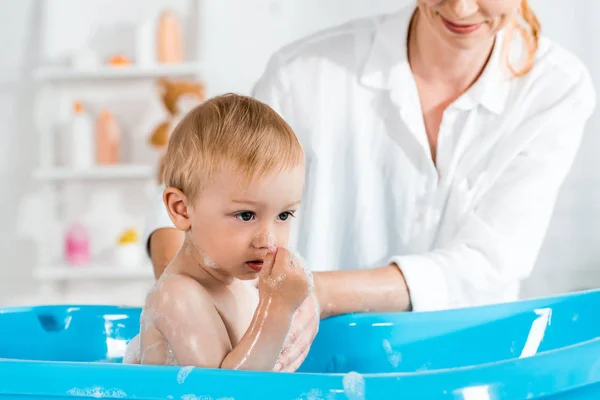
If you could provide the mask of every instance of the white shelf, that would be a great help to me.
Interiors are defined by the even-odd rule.
[[[127,268],[111,265],[92,265],[86,266],[71,266],[65,265],[40,267],[34,270],[33,275],[35,279],[45,281],[101,280],[140,279],[148,280],[154,279],[153,269],[151,265],[142,265],[138,267],[131,267]]]
[[[195,76],[200,74],[202,70],[202,64],[195,62],[188,62],[176,64],[158,64],[154,66],[143,67],[134,65],[128,66],[101,66],[91,69],[77,69],[69,67],[42,67],[37,70],[34,75],[35,79],[39,81],[65,81],[88,80],[127,79],[138,79],[168,77],[178,77]]]
[[[152,179],[156,177],[157,172],[155,166],[149,165],[122,164],[124,165],[104,166],[95,166],[88,169],[77,169],[65,167],[40,168],[34,172],[34,177],[39,180],[53,181],[62,180],[82,180],[121,179]]]

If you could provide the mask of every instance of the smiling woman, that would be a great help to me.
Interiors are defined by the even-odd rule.
[[[509,37],[517,30],[527,47],[527,51],[524,55],[523,65],[520,70],[515,70],[508,59],[511,41],[507,40],[507,45],[505,49],[507,60],[507,66],[511,69],[515,76],[521,76],[527,73],[533,66],[534,58],[538,48],[541,28],[539,21],[530,6],[527,0],[510,0],[457,1],[453,2],[434,0],[424,0],[419,2],[419,12],[416,17],[420,15],[428,22],[429,27],[423,30],[422,35],[429,31],[434,31],[449,44],[461,48],[473,48],[485,43],[485,39],[494,36],[507,27]]]

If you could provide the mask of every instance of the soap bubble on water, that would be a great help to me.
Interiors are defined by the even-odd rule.
[[[350,372],[345,374],[343,378],[343,382],[344,392],[349,400],[365,400],[365,383],[364,379],[362,375],[356,372]]]

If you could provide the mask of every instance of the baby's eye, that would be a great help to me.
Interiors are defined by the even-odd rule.
[[[292,212],[286,212],[279,214],[278,218],[282,221],[287,221],[289,218],[294,216]]]
[[[236,215],[237,218],[245,222],[246,222],[250,221],[254,219],[255,215],[253,212],[241,212]]]

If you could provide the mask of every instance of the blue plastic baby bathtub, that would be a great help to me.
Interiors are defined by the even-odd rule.
[[[600,290],[485,307],[429,313],[350,315],[324,320],[308,357],[298,373],[226,371],[179,367],[160,367],[119,364],[127,342],[139,332],[139,309],[90,306],[37,307],[0,310],[0,400],[23,398],[64,399],[77,397],[147,399],[215,400],[270,399],[469,399],[600,399]]]

